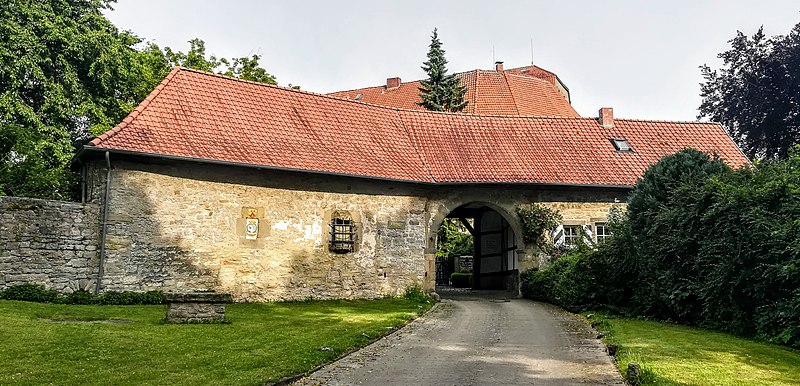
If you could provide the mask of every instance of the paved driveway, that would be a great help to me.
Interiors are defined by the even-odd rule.
[[[623,385],[621,378],[593,332],[580,320],[552,306],[523,299],[506,299],[499,293],[444,293],[444,299],[436,309],[397,332],[298,381],[297,385],[575,385]]]

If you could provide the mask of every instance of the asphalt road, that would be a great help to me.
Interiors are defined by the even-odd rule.
[[[621,378],[594,332],[582,321],[556,307],[523,299],[505,299],[503,293],[446,293],[437,308],[397,332],[298,381],[296,385],[577,385],[623,385]]]

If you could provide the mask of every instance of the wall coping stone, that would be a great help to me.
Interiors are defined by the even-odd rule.
[[[164,293],[164,303],[232,303],[232,295],[228,293],[210,292],[193,292],[183,293],[168,292]]]

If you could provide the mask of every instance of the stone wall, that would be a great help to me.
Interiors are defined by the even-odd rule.
[[[434,287],[436,231],[443,218],[458,206],[472,202],[485,203],[505,216],[519,238],[519,270],[546,265],[541,255],[521,242],[521,228],[513,209],[539,201],[559,209],[566,219],[589,221],[606,216],[610,207],[616,202],[625,200],[626,191],[617,189],[487,186],[432,186],[307,173],[272,171],[173,161],[161,162],[115,159],[112,177],[105,275],[102,282],[103,290],[174,290],[181,291],[212,290],[231,293],[236,301],[295,300],[318,298],[369,298],[401,294],[407,287],[417,284],[429,289]],[[347,212],[356,224],[357,239],[354,253],[336,253],[329,251],[329,225],[334,212]],[[98,166],[87,179],[93,185],[87,190],[91,201],[99,202],[106,172]],[[247,216],[257,220],[260,229],[248,240],[245,230]]]
[[[97,264],[100,226],[99,211],[98,205],[0,196],[0,289],[13,285],[31,282],[39,283],[62,292],[70,292],[77,289],[92,289],[97,272]]]
[[[102,284],[105,290],[212,290],[231,293],[236,301],[298,300],[315,298],[370,298],[401,294],[408,286],[425,283],[426,275],[424,261],[426,200],[404,184],[301,173],[265,172],[251,169],[192,164],[146,164],[113,160],[105,274]],[[333,254],[328,247],[330,218],[335,211],[348,211],[356,223],[357,236],[355,252]],[[259,225],[256,239],[248,240],[244,231],[245,219],[251,210]],[[98,168],[98,174],[92,179],[97,185],[92,192],[102,192],[104,170]]]
[[[567,224],[589,224],[606,219],[611,207],[625,201],[628,191],[621,189],[486,185],[432,186],[307,173],[256,170],[177,161],[161,162],[115,159],[111,182],[107,250],[101,289],[123,291],[171,290],[184,292],[210,290],[231,293],[236,301],[294,300],[337,298],[369,298],[398,295],[412,284],[434,289],[436,232],[440,223],[453,209],[468,203],[485,205],[499,212],[510,224],[517,239],[517,269],[523,270],[548,264],[542,253],[523,243],[515,207],[541,202],[561,212]],[[0,197],[0,287],[34,281],[63,292],[81,288],[92,289],[97,273],[101,206],[105,175],[104,164],[88,168],[87,204],[18,198]],[[353,253],[333,253],[329,249],[331,219],[344,213],[355,223],[356,242]],[[246,227],[248,220],[258,222],[258,230],[248,238]]]

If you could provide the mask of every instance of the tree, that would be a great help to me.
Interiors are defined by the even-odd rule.
[[[427,55],[428,60],[424,62],[422,68],[428,75],[428,79],[420,82],[422,86],[419,89],[422,100],[419,104],[429,110],[434,111],[460,112],[466,107],[467,103],[464,99],[466,88],[454,74],[448,75],[446,67],[447,61],[444,56],[445,52],[439,39],[437,29],[434,29],[432,37],[429,51]]]
[[[275,78],[259,66],[259,55],[229,60],[206,55],[203,40],[193,39],[188,53],[175,52],[168,48],[162,50],[155,44],[144,44],[141,39],[128,32],[120,31],[102,14],[102,10],[110,7],[112,0],[8,0],[0,3],[0,195],[13,195],[57,199],[76,198],[78,190],[77,177],[68,168],[76,149],[94,135],[98,135],[110,129],[124,118],[167,74],[172,66],[177,65],[218,72],[260,82],[275,84]]]
[[[464,227],[459,224],[457,219],[445,218],[440,227],[438,233],[438,238],[436,256],[443,257],[447,257],[473,254],[473,238],[471,234],[462,229]]]
[[[0,5],[0,114],[0,136],[3,140],[0,149],[0,194],[63,199],[73,196],[76,190],[75,176],[66,169],[76,146],[91,135],[109,128],[122,119],[155,85],[164,72],[150,67],[165,64],[148,61],[132,47],[140,40],[126,32],[120,32],[101,14],[101,9],[108,7],[109,0],[59,1],[43,1],[7,0]]]
[[[724,62],[722,69],[712,70],[708,65],[700,66],[705,81],[701,86],[702,102],[698,118],[706,117],[721,123],[747,155],[755,159],[786,159],[795,145],[800,144],[800,22],[785,36],[765,37],[762,27],[750,38],[740,32],[730,41],[731,49],[718,55]]]

